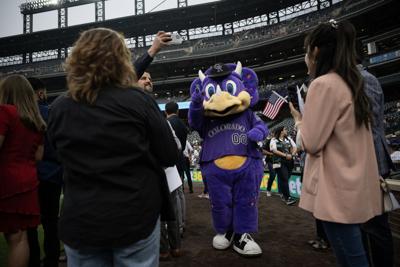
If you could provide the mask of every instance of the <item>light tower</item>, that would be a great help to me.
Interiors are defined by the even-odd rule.
[[[33,14],[35,14],[54,10],[58,10],[58,28],[68,27],[68,8],[70,7],[94,3],[95,7],[95,18],[96,22],[105,20],[105,6],[104,2],[107,0],[35,0],[24,3],[20,5],[20,11],[23,16],[23,34],[28,34],[33,32]],[[68,49],[66,48],[58,48],[58,58],[63,58],[67,57]],[[32,53],[28,53],[23,55],[23,63],[28,63],[32,62]]]
[[[101,21],[105,20],[105,6],[104,2],[107,0],[33,0],[20,5],[20,11],[23,15],[24,24],[23,27],[23,34],[32,33],[33,29],[33,14],[45,12],[54,10],[58,10],[58,28],[68,27],[68,8],[70,7],[95,3],[95,17],[96,21]]]

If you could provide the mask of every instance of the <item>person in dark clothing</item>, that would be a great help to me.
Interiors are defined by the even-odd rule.
[[[161,228],[160,235],[160,261],[165,261],[170,260],[171,256],[176,257],[182,256],[181,243],[181,236],[179,230],[179,224],[177,219],[180,217],[180,212],[178,212],[178,208],[181,209],[180,198],[179,188],[170,193],[171,199],[171,205],[175,216],[173,220],[161,220],[160,227]],[[142,76],[138,79],[138,84],[145,92],[149,93],[153,92],[153,85],[151,75],[149,72],[144,72]],[[180,147],[181,145],[179,139],[178,140]]]
[[[182,146],[182,152],[177,167],[182,179],[183,179],[184,175],[184,160],[183,151],[185,150],[186,146],[186,142],[188,133],[188,129],[179,117],[178,115],[179,109],[178,104],[175,102],[170,102],[165,105],[165,111],[167,116],[167,120],[171,123],[171,125],[180,141]]]
[[[296,152],[296,145],[292,139],[288,135],[286,127],[279,127],[275,132],[275,138],[271,139],[270,146],[270,150],[274,153],[273,160],[273,166],[277,173],[278,179],[278,183],[282,192],[283,198],[287,205],[293,205],[297,201],[290,196],[289,187],[288,183],[292,172],[293,166],[293,157]]]
[[[186,147],[186,143],[188,131],[186,126],[178,116],[179,108],[177,103],[173,102],[168,102],[165,107],[165,111],[167,116],[167,119],[170,123],[175,132],[175,133],[179,140],[182,146],[182,152],[181,150],[179,154],[179,159],[177,164],[177,168],[180,176],[182,180],[182,186],[177,189],[178,197],[179,201],[178,202],[178,217],[179,230],[182,235],[185,227],[186,207],[185,198],[183,193],[184,175],[184,169],[183,164],[184,160],[183,151]]]
[[[140,88],[135,86],[137,77],[130,60],[131,56],[122,36],[113,30],[102,28],[94,28],[82,33],[66,63],[68,94],[57,99],[52,105],[49,115],[48,137],[64,167],[64,178],[65,188],[63,210],[60,220],[60,237],[63,241],[69,264],[73,266],[80,264],[112,266],[113,264],[131,266],[158,266],[159,254],[159,220],[168,204],[169,192],[163,168],[175,165],[178,159],[178,149],[168,123],[163,117],[155,101]],[[103,51],[113,51],[113,53],[103,53]]]
[[[330,246],[328,238],[325,231],[323,227],[322,221],[318,219],[315,219],[315,222],[317,239],[308,241],[308,244],[312,246],[314,249],[322,251],[328,249]]]
[[[268,169],[269,175],[269,177],[267,185],[267,189],[266,194],[267,192],[267,197],[270,197],[271,195],[271,189],[273,182],[274,181],[276,177],[276,173],[273,167],[273,153],[270,149],[270,144],[272,137],[269,137],[264,141],[262,149],[263,154],[265,157],[265,166],[266,164]],[[278,192],[281,193],[280,187],[278,182]]]
[[[394,170],[394,165],[390,157],[389,149],[386,140],[384,128],[384,97],[382,89],[378,79],[366,70],[362,65],[363,57],[362,45],[360,41],[357,45],[357,54],[358,68],[364,81],[364,90],[369,99],[373,119],[371,124],[377,162],[378,162],[378,166],[379,174],[384,178],[388,177],[391,169]],[[378,215],[361,225],[364,245],[369,259],[370,266],[375,266],[390,267],[394,265],[393,256],[393,239],[390,227],[388,213],[383,213],[382,215]]]
[[[58,266],[58,262],[60,254],[60,242],[58,236],[58,226],[59,202],[62,188],[63,176],[62,167],[58,161],[55,152],[49,144],[47,136],[45,136],[44,147],[44,152],[43,159],[37,163],[37,172],[39,180],[39,197],[41,220],[44,232],[44,251],[45,257],[43,261],[43,267],[51,267]],[[28,79],[35,92],[40,112],[43,119],[47,124],[49,109],[45,85],[40,79],[32,77]],[[27,230],[30,249],[30,257],[29,266],[35,267],[40,265],[40,250],[36,228],[31,228]]]

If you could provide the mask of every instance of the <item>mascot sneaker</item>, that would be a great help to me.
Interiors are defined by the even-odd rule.
[[[213,242],[212,244],[215,249],[220,250],[225,250],[229,248],[232,243],[233,239],[233,232],[230,231],[224,234],[218,234],[213,238]]]
[[[233,245],[233,249],[238,253],[243,256],[248,257],[254,257],[259,256],[263,253],[260,247],[253,239],[249,234],[245,233],[240,237],[240,239],[234,241]]]

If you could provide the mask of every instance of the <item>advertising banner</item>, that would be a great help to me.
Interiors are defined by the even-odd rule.
[[[292,175],[289,180],[289,190],[292,197],[298,198],[300,197],[301,189],[301,185],[300,176],[298,175]],[[262,191],[266,191],[268,179],[269,179],[269,173],[265,172],[260,186],[260,190]],[[202,178],[201,173],[199,170],[192,170],[192,180],[195,182],[202,182]],[[273,192],[277,193],[278,191],[278,180],[276,176],[273,183],[271,188],[271,192]]]

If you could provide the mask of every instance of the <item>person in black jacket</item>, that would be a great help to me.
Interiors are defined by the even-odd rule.
[[[166,220],[162,219],[160,227],[161,228],[160,245],[160,261],[165,261],[170,260],[170,257],[179,257],[183,255],[183,251],[181,249],[181,235],[183,232],[183,228],[180,234],[180,225],[182,225],[182,209],[184,202],[183,196],[182,187],[180,187],[170,193],[171,201],[171,206],[174,213],[174,219],[170,219]],[[142,76],[138,79],[138,84],[145,92],[150,93],[153,91],[153,85],[151,75],[149,72],[144,72]],[[176,140],[179,144],[181,146],[179,138],[175,135]]]
[[[387,142],[385,135],[384,118],[384,96],[383,91],[378,79],[364,68],[362,64],[364,58],[361,41],[359,41],[356,46],[357,50],[357,67],[364,81],[364,90],[369,100],[370,108],[373,118],[371,125],[376,157],[380,176],[384,178],[388,178],[391,171],[396,169],[391,159]],[[394,262],[394,257],[393,238],[389,221],[389,213],[384,213],[373,218],[361,225],[363,240],[368,259],[371,266],[392,267]]]
[[[182,146],[182,151],[180,154],[180,159],[177,165],[178,170],[182,179],[183,179],[184,175],[183,158],[183,151],[185,150],[186,146],[186,142],[188,133],[188,129],[179,117],[178,115],[179,111],[179,107],[177,103],[175,102],[168,102],[165,106],[165,111],[167,116],[167,120],[171,123],[171,125],[180,141],[180,142]]]
[[[43,248],[45,255],[43,262],[43,267],[53,267],[58,266],[60,251],[60,242],[58,236],[58,226],[59,204],[63,180],[63,174],[62,167],[58,161],[55,152],[49,144],[47,136],[45,136],[43,159],[37,163],[37,172],[39,180],[39,199],[41,218],[44,234],[44,241]],[[35,92],[36,97],[41,115],[44,121],[48,122],[48,116],[49,106],[47,102],[47,96],[45,84],[39,79],[31,76],[28,80]],[[40,265],[40,248],[38,239],[37,228],[28,228],[28,239],[30,250],[30,254],[29,267],[35,267]]]
[[[177,102],[168,102],[165,106],[165,112],[167,116],[167,120],[169,121],[172,127],[182,146],[182,149],[179,154],[179,159],[177,164],[177,168],[180,176],[182,180],[182,187],[178,188],[178,199],[179,197],[178,206],[178,218],[179,230],[181,234],[183,234],[185,226],[186,211],[186,207],[185,198],[183,193],[184,175],[184,157],[183,152],[186,147],[186,143],[188,132],[187,128],[178,115],[179,109]],[[191,192],[194,189],[190,188]]]
[[[48,136],[64,167],[64,178],[65,188],[63,210],[60,220],[60,238],[64,243],[69,265],[74,266],[79,264],[95,266],[158,266],[159,254],[159,219],[163,206],[166,202],[165,194],[169,194],[163,168],[175,165],[179,156],[177,146],[168,124],[161,114],[156,102],[140,88],[136,87],[137,77],[130,60],[131,56],[122,36],[113,30],[102,28],[94,28],[82,33],[66,63],[68,94],[57,99],[53,104],[50,111],[48,130]]]

